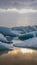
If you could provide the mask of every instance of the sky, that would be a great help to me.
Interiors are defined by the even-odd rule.
[[[37,0],[0,0],[0,26],[12,27],[15,26],[24,26],[33,25],[37,25]]]

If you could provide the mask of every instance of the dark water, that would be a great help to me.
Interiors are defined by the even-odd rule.
[[[10,50],[0,51],[0,65],[37,65],[37,49],[36,51],[34,50],[29,49],[31,50],[28,49],[18,48],[17,48],[13,50]]]

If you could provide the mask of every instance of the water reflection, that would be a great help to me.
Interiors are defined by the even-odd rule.
[[[31,49],[21,48],[16,48],[13,50],[11,50],[1,55],[0,56],[0,65],[34,65],[32,64],[37,65],[37,51]]]
[[[21,51],[24,55],[24,53],[28,53],[32,54],[33,52],[33,50],[31,49],[21,48]]]
[[[16,54],[20,53],[23,54],[27,54],[27,53],[31,54],[35,51],[34,50],[25,48],[17,48],[12,51],[9,51],[8,54]]]

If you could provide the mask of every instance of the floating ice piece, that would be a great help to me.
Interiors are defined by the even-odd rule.
[[[23,48],[26,48],[37,49],[37,37],[34,38],[26,40],[25,41],[21,43],[17,43],[12,46]]]

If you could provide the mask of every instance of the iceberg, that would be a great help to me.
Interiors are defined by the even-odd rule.
[[[24,41],[25,40],[35,37],[37,37],[37,31],[32,31],[34,32],[28,32],[30,33],[23,34],[18,37],[19,39]]]
[[[0,34],[0,42],[9,44],[10,43],[14,43],[12,41],[5,39],[7,38],[3,36],[5,35]]]
[[[14,44],[13,46],[23,48],[28,48],[33,49],[37,49],[37,37],[30,39],[23,41],[24,42]]]
[[[9,49],[13,49],[14,47],[18,47],[22,48],[20,47],[24,48],[28,48],[37,49],[37,26],[29,26],[23,27],[25,26],[21,26],[17,27],[10,28],[6,27],[0,27],[0,49],[6,49],[4,48]]]
[[[0,34],[4,34],[2,35],[7,36],[16,37],[16,36],[12,31],[11,33],[11,29],[7,27],[0,27]]]
[[[0,50],[8,50],[13,49],[13,44],[8,44],[0,42]]]

